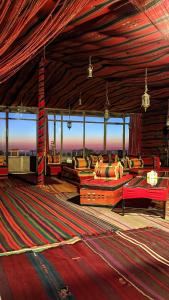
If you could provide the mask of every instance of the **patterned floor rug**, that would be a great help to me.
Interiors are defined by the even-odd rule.
[[[169,237],[168,233],[152,228],[146,228],[142,229],[134,230],[123,232],[116,232],[102,236],[90,237],[80,241],[72,245],[65,245],[39,252],[29,252],[17,255],[5,256],[0,258],[0,286],[2,299],[9,300],[34,299],[47,300],[60,299],[97,300],[121,300],[136,299],[167,300],[169,288]]]
[[[118,228],[89,214],[84,211],[79,211],[76,207],[72,206],[69,202],[60,200],[59,198],[42,190],[35,186],[28,186],[24,187],[19,187],[8,189],[5,191],[0,191],[0,195],[2,216],[1,228],[2,236],[2,243],[0,249],[2,255],[12,253],[18,253],[27,251],[31,248],[38,247],[46,248],[55,246],[61,243],[71,243],[76,241],[85,236],[92,235],[98,235],[108,231],[118,230]]]

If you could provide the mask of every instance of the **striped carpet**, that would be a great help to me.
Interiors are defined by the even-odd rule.
[[[168,216],[165,220],[160,217],[159,212],[157,209],[157,214],[154,210],[148,209],[132,209],[134,210],[129,209],[128,212],[126,208],[125,216],[120,215],[121,209],[117,210],[115,211],[117,212],[112,211],[111,208],[101,207],[83,206],[78,206],[79,210],[84,211],[94,216],[115,226],[116,226],[122,230],[128,230],[142,228],[149,226],[152,227],[156,227],[162,230],[169,232],[169,220]]]
[[[65,245],[39,252],[32,251],[18,255],[6,256],[0,258],[0,287],[2,299],[9,300],[34,299],[47,300],[60,299],[97,300],[119,300],[138,299],[167,300],[169,292],[169,237],[168,233],[152,228],[145,228],[131,231],[108,233],[103,236],[88,237],[72,245]]]
[[[102,234],[108,231],[118,230],[118,228],[107,223],[107,222],[97,219],[96,217],[79,210],[68,202],[60,200],[55,196],[44,191],[35,186],[30,186],[28,187],[19,187],[8,189],[5,191],[0,191],[2,218],[1,224],[2,242],[0,249],[1,253],[0,255],[18,253],[23,252],[35,247],[46,248],[55,246],[61,243],[73,243],[85,236]]]

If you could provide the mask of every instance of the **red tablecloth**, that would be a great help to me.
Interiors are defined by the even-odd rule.
[[[149,184],[147,182],[146,178],[140,177],[136,177],[123,186],[123,199],[138,198],[147,198],[162,201],[167,201],[168,197],[169,189],[169,180],[166,178],[159,178],[158,181],[157,185],[153,187]]]

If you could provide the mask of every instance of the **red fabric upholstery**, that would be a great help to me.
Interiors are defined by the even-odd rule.
[[[48,165],[47,166],[47,175],[60,175],[61,173],[61,165],[57,165],[53,164],[55,165],[50,164]]]
[[[8,176],[8,168],[5,166],[0,166],[0,177],[3,176]]]
[[[146,178],[135,177],[125,186],[123,186],[123,197],[124,199],[137,198],[147,198],[160,201],[167,201],[168,197],[169,188],[168,179],[166,178],[162,178],[164,179],[160,180],[156,187],[151,187],[151,185],[147,183],[147,182]]]

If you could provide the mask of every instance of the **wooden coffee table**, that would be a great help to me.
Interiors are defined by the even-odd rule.
[[[145,198],[163,202],[164,203],[163,208],[163,217],[165,220],[166,214],[166,210],[167,202],[169,194],[169,178],[165,177],[159,177],[157,183],[154,187],[147,183],[147,181],[146,176],[137,176],[133,178],[133,179],[123,186],[123,190],[122,209],[122,214],[124,217],[125,211],[125,200],[128,199],[134,199],[138,198],[141,202],[141,198]]]

